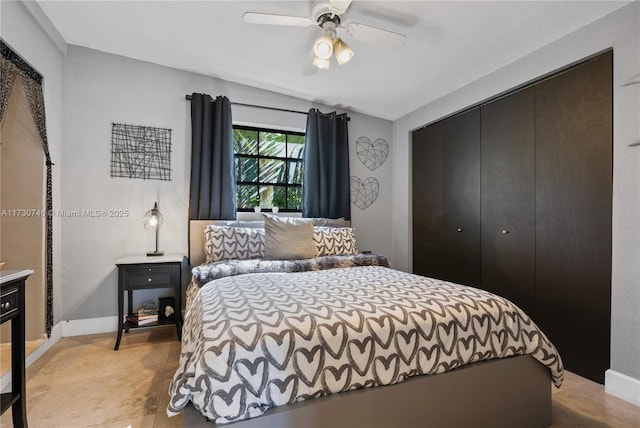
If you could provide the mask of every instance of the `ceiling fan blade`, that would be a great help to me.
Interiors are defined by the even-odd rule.
[[[279,25],[292,26],[299,26],[301,27],[315,25],[311,18],[282,15],[268,14],[261,13],[247,12],[242,16],[244,22],[254,24]]]
[[[349,7],[352,1],[353,0],[329,0],[328,8],[331,13],[338,15],[340,15],[344,14]]]
[[[406,40],[406,36],[402,34],[393,32],[354,22],[347,25],[345,27],[346,34],[356,39],[366,42],[389,48],[398,48],[403,47]]]

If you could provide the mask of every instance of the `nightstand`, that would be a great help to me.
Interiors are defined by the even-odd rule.
[[[188,267],[187,258],[182,254],[170,254],[162,256],[128,256],[120,258],[116,262],[118,269],[118,331],[114,350],[118,350],[123,330],[127,332],[131,329],[152,327],[160,325],[175,324],[178,340],[181,340],[182,317],[181,312],[182,278]],[[160,288],[170,288],[174,290],[175,310],[173,319],[165,320],[160,320],[156,323],[149,325],[139,326],[135,323],[125,320],[124,305],[124,293],[127,292],[128,302],[128,315],[133,315],[132,300],[134,290],[162,289]]]

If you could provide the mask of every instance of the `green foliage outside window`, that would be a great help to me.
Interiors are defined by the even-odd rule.
[[[302,159],[304,148],[304,134],[291,132],[243,127],[234,127],[234,141],[237,188],[237,205],[239,210],[249,210],[256,206],[267,208],[278,207],[283,210],[290,211],[300,211],[302,203]]]

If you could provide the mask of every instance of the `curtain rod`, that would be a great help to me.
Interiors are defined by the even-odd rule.
[[[293,113],[300,114],[308,115],[309,112],[286,109],[279,108],[275,107],[263,106],[251,104],[242,103],[234,102],[229,102],[233,105],[237,105],[247,107],[264,109],[278,111]],[[188,94],[185,96],[186,100],[192,100],[192,95]],[[350,121],[350,117],[347,116],[347,121]]]

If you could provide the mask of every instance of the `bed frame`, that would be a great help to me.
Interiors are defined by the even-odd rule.
[[[314,428],[359,427],[374,428],[403,427],[506,427],[539,428],[551,425],[551,377],[548,369],[530,356],[519,356],[476,363],[442,374],[426,376],[417,376],[395,385],[361,389],[327,396],[273,408],[260,417],[223,425],[235,428]],[[204,262],[204,241],[202,229],[206,224],[217,224],[212,221],[191,221],[189,242],[192,265]],[[210,428],[218,426],[208,420],[190,404],[184,412],[184,426],[192,428]]]

